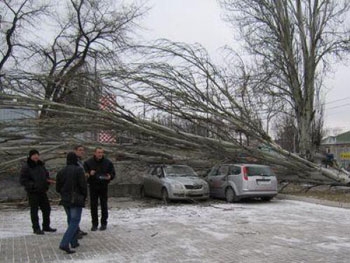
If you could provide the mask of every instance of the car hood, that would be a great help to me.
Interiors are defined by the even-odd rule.
[[[207,182],[200,178],[196,177],[167,177],[166,180],[167,181],[170,183],[182,183],[184,185],[203,185],[207,184]]]

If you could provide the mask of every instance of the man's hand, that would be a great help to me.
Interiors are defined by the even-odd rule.
[[[97,173],[96,172],[95,170],[90,170],[90,171],[89,175],[92,176],[93,176]]]
[[[47,182],[51,184],[56,184],[56,180],[54,179],[49,178],[48,177]]]

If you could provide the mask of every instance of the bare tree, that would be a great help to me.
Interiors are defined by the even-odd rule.
[[[28,32],[30,27],[35,27],[35,23],[44,15],[47,14],[49,5],[43,1],[38,2],[29,0],[4,0],[0,2],[0,91],[4,89],[2,83],[2,79],[5,75],[4,68],[5,70],[5,64],[9,61],[11,57],[14,58],[13,63],[15,65],[17,61],[15,51],[14,49],[19,48],[25,49],[27,42],[23,36]]]
[[[141,17],[146,10],[142,5],[138,6],[130,4],[125,6],[118,2],[107,0],[100,1],[90,0],[66,0],[67,6],[60,5],[61,11],[51,14],[51,27],[46,29],[56,33],[53,38],[43,43],[38,41],[32,42],[29,48],[31,52],[31,69],[21,69],[24,71],[18,92],[23,92],[24,87],[28,88],[23,93],[38,92],[45,98],[57,102],[67,101],[66,97],[83,90],[78,86],[86,85],[85,93],[99,94],[100,79],[96,79],[96,68],[102,69],[106,67],[112,68],[120,63],[123,50],[131,45],[131,35],[137,24],[137,19]],[[41,112],[42,118],[48,114],[47,105],[43,105]]]
[[[263,0],[219,0],[224,10],[228,22],[238,26],[248,52],[256,58],[254,62],[258,63],[259,76],[258,81],[263,81],[266,93],[275,96],[280,96],[289,103],[295,113],[297,123],[300,153],[304,156],[315,151],[312,139],[312,126],[315,116],[315,91],[316,83],[322,79],[326,69],[330,66],[330,61],[335,57],[340,58],[345,53],[349,51],[350,33],[346,19],[350,6],[350,1],[308,0],[285,1]]]

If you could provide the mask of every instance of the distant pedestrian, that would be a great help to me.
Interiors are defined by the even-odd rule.
[[[332,167],[334,166],[334,154],[330,152],[330,149],[327,149],[327,151],[325,155],[325,166],[327,169],[327,166]]]
[[[33,231],[35,234],[42,235],[46,232],[54,232],[57,230],[50,227],[50,215],[51,209],[47,194],[49,187],[50,182],[49,173],[46,169],[44,163],[40,160],[40,156],[39,152],[35,149],[29,151],[29,155],[26,162],[22,167],[20,174],[20,183],[24,186],[27,193],[29,205],[30,205],[30,212]],[[40,207],[42,214],[42,229],[40,228],[38,212]]]
[[[110,181],[114,179],[115,175],[115,170],[112,162],[108,159],[104,157],[104,151],[101,147],[97,147],[94,152],[94,156],[87,160],[84,164],[85,170],[89,175],[88,182],[89,186],[90,198],[90,203],[92,222],[92,226],[91,231],[96,231],[98,227],[98,202],[100,199],[101,211],[101,224],[100,229],[101,231],[106,230],[107,226],[108,214],[108,185]]]
[[[78,165],[78,158],[74,152],[67,153],[67,165],[63,169],[58,172],[56,179],[56,190],[61,196],[60,205],[64,205],[63,206],[67,215],[68,227],[60,243],[59,248],[69,254],[76,252],[69,248],[75,248],[79,246],[77,238],[79,225],[81,219],[82,209],[85,205],[85,201],[87,194],[87,188],[86,181],[83,169]]]
[[[78,164],[84,171],[83,160],[83,159],[85,155],[85,149],[83,145],[76,145],[74,148],[74,152],[76,155],[78,159]],[[79,226],[78,230],[78,234],[77,238],[80,239],[84,236],[87,235],[87,232],[82,231]],[[86,176],[88,175],[86,172]],[[84,173],[85,175],[85,170]]]

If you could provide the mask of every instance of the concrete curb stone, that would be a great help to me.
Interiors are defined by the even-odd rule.
[[[337,207],[341,208],[350,209],[350,203],[341,202],[326,200],[314,198],[307,197],[303,196],[299,196],[284,194],[279,194],[275,197],[278,199],[293,200],[322,205],[333,207]]]

